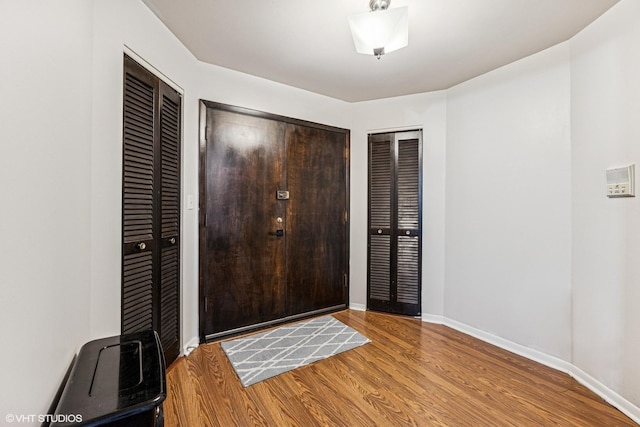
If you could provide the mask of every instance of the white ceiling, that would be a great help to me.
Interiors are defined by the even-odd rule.
[[[569,39],[615,4],[619,0],[392,0],[391,7],[409,6],[409,47],[382,56],[379,61],[374,56],[356,54],[347,19],[348,15],[368,11],[369,0],[144,0],[149,7],[199,60],[350,102],[390,97],[445,89]]]

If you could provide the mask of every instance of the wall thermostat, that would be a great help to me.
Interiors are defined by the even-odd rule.
[[[635,164],[625,167],[606,169],[607,187],[607,197],[611,198],[624,197],[635,197]]]

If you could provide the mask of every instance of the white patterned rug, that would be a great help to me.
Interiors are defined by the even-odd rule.
[[[221,343],[222,347],[232,364],[244,387],[248,386],[296,368],[357,347],[371,341],[353,329],[342,323],[331,316],[323,316],[305,322],[287,325],[265,332]]]

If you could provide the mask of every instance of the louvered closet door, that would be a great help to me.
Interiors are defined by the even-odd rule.
[[[368,280],[369,308],[387,310],[391,301],[391,257],[392,191],[392,179],[393,173],[392,156],[393,134],[371,135],[369,139],[369,245]]]
[[[369,135],[369,211],[368,308],[387,312],[411,315],[419,315],[421,311],[421,210],[420,206],[421,194],[421,131]]]
[[[159,303],[160,311],[156,321],[156,329],[159,334],[167,363],[176,359],[179,354],[179,329],[180,283],[179,279],[180,263],[180,163],[180,95],[166,85],[161,85],[160,90],[161,99],[160,112],[161,169],[160,174],[161,185],[159,206],[160,210],[160,243],[159,278],[160,290]]]
[[[155,254],[154,223],[154,174],[155,170],[154,125],[155,86],[152,77],[135,69],[125,73],[124,103],[123,188],[123,282],[122,305],[122,332],[127,333],[153,329],[154,283],[153,259]]]
[[[167,364],[176,359],[179,353],[179,297],[180,161],[180,95],[153,75],[130,59],[125,57],[123,136],[123,223],[122,312],[122,334],[152,329],[157,331],[161,340]]]

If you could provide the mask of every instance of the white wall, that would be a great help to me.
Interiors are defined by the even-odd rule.
[[[640,407],[640,286],[640,198],[626,199],[608,199],[605,194],[605,169],[635,163],[640,166],[640,32],[640,1],[623,0],[571,41],[571,91],[573,188],[573,360],[575,365],[600,382]]]
[[[446,93],[442,91],[357,103],[353,105],[351,159],[352,170],[351,183],[351,276],[350,301],[352,306],[366,308],[366,295],[367,235],[368,149],[367,134],[391,130],[423,128],[423,245],[422,312],[429,316],[443,316],[444,276],[445,206],[444,190],[445,186],[446,124]]]
[[[0,85],[4,101],[0,107],[0,255],[0,336],[2,340],[0,394],[0,424],[4,423],[7,414],[25,415],[46,413],[57,389],[79,346],[89,338],[90,248],[91,115],[91,3],[83,0],[62,2],[28,1],[0,1],[0,51],[2,58]]]
[[[569,99],[569,46],[565,43],[447,90],[446,260],[445,317],[566,361],[571,361],[571,178]]]

